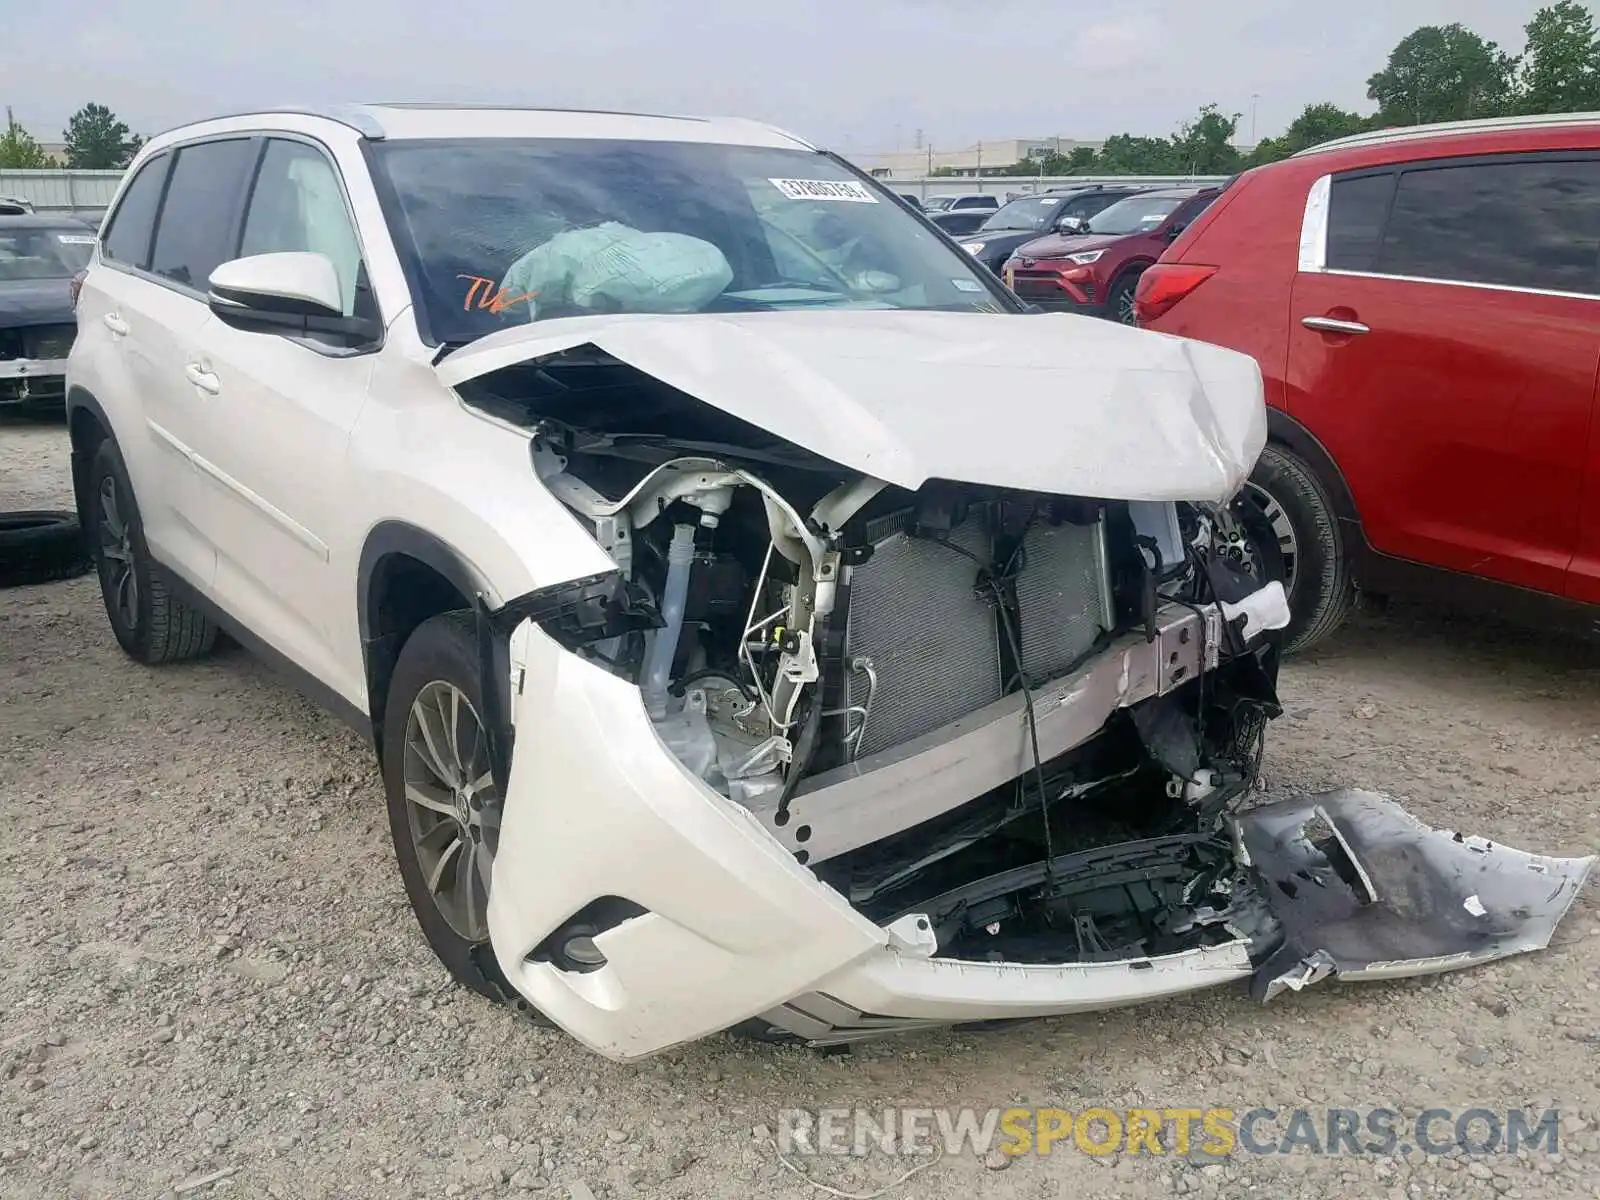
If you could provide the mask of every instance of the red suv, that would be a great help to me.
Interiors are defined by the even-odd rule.
[[[1289,648],[1306,648],[1337,628],[1359,588],[1377,596],[1408,591],[1518,619],[1600,631],[1600,432],[1596,427],[1596,379],[1600,364],[1600,118],[1565,115],[1473,122],[1383,131],[1342,139],[1241,175],[1140,280],[1135,302],[1139,325],[1252,353],[1266,381],[1271,437],[1246,491],[1270,519],[1284,554],[1292,609]]]
[[[1001,270],[1004,280],[1023,300],[1044,308],[1081,312],[1133,323],[1133,294],[1140,274],[1156,260],[1220,192],[1216,187],[1191,187],[1144,191],[1108,206],[1090,218],[1081,233],[1048,235],[1020,245]]]

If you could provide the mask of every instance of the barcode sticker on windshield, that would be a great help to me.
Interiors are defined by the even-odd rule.
[[[856,203],[877,203],[878,201],[864,185],[854,181],[790,179],[771,178],[770,182],[790,200],[823,200]]]
[[[96,236],[88,234],[57,234],[58,242],[67,245],[94,245],[96,241]]]

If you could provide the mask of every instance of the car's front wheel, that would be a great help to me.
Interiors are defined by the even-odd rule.
[[[84,517],[92,561],[98,576],[105,609],[119,646],[132,658],[147,665],[159,665],[198,657],[211,650],[217,640],[218,628],[201,613],[172,594],[164,569],[151,558],[138,508],[124,463],[114,441],[102,442],[92,462]]]
[[[383,772],[391,834],[407,897],[429,946],[457,981],[487,998],[509,1002],[532,1018],[538,1015],[521,1003],[495,962],[488,931],[488,903],[499,840],[502,802],[491,768],[475,629],[470,613],[456,611],[438,615],[421,623],[403,645],[390,682],[383,727]]]
[[[1292,617],[1285,636],[1285,650],[1291,653],[1309,649],[1332,634],[1346,618],[1355,599],[1355,589],[1332,500],[1327,489],[1309,465],[1281,445],[1269,444],[1263,451],[1240,499],[1256,508],[1259,519],[1249,523],[1249,536],[1276,544],[1260,546],[1259,553],[1279,558]]]
[[[1111,319],[1126,325],[1135,325],[1136,319],[1134,299],[1140,272],[1131,271],[1119,277],[1112,285],[1107,297],[1106,312]]]

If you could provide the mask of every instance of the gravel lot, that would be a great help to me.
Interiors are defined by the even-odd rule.
[[[450,987],[415,930],[392,862],[376,770],[358,740],[236,649],[201,663],[151,672],[116,650],[91,577],[62,584],[0,592],[1,899],[9,918],[0,929],[0,1197],[155,1197],[222,1170],[231,1174],[180,1194],[294,1198],[480,1196],[794,1198],[826,1195],[782,1167],[762,1133],[789,1106],[1218,1105],[1234,1107],[1562,1107],[1559,1157],[1235,1157],[1205,1166],[1169,1156],[1093,1158],[1066,1147],[993,1170],[973,1156],[946,1157],[886,1197],[1280,1196],[1600,1196],[1600,981],[1595,884],[1579,900],[1549,952],[1430,981],[1323,987],[1258,1007],[1239,986],[1161,1006],[975,1034],[918,1036],[835,1057],[716,1039],[635,1067],[616,1066]],[[1350,784],[1393,792],[1423,818],[1549,853],[1587,853],[1600,846],[1600,651],[1409,610],[1359,622],[1328,648],[1285,669],[1286,716],[1270,732],[1266,774],[1272,795]],[[58,425],[0,424],[0,507],[68,506],[65,433]],[[874,1155],[805,1164],[835,1194],[890,1186],[907,1162]]]

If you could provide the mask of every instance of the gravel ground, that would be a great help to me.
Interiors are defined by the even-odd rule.
[[[1217,1105],[1235,1107],[1562,1107],[1561,1154],[1515,1158],[1243,1156],[1204,1165],[1171,1156],[1095,1158],[1069,1149],[991,1169],[972,1155],[952,1156],[892,1188],[907,1162],[876,1154],[804,1165],[834,1191],[911,1197],[1268,1196],[1600,1195],[1600,978],[1593,953],[1600,929],[1593,886],[1577,903],[1549,952],[1433,980],[1322,987],[1259,1007],[1238,986],[1159,1006],[973,1034],[927,1034],[832,1057],[717,1038],[630,1068],[611,1064],[449,986],[414,927],[391,858],[377,773],[358,740],[236,649],[201,663],[155,671],[135,667],[116,650],[91,577],[0,593],[1,898],[10,918],[0,929],[0,1197],[154,1197],[228,1171],[180,1194],[302,1198],[482,1196],[792,1198],[826,1195],[784,1168],[764,1134],[789,1106]],[[1286,715],[1271,731],[1265,776],[1274,796],[1346,784],[1391,791],[1423,818],[1549,853],[1587,853],[1600,846],[1600,652],[1410,609],[1356,623],[1325,650],[1285,668]],[[58,425],[0,425],[0,508],[68,504],[65,437]]]

